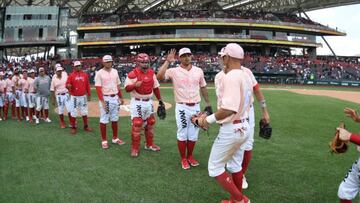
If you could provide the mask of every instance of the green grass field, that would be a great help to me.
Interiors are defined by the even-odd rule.
[[[70,135],[69,129],[59,129],[57,116],[52,111],[51,118],[54,123],[48,124],[32,125],[15,121],[0,122],[0,169],[1,173],[0,202],[77,202],[166,203],[214,203],[229,197],[207,173],[207,162],[212,143],[217,134],[218,126],[212,126],[209,138],[204,131],[199,134],[199,141],[195,149],[195,157],[200,161],[200,166],[186,171],[181,168],[176,142],[176,130],[174,108],[170,108],[166,120],[157,120],[155,140],[161,148],[160,152],[149,152],[142,149],[138,158],[134,159],[130,157],[130,120],[127,116],[119,121],[119,136],[128,143],[123,146],[110,145],[110,150],[101,150],[97,117],[90,119],[90,125],[95,131],[91,133],[85,133],[80,129],[75,137]],[[349,151],[343,155],[331,155],[328,146],[338,122],[344,120],[351,131],[359,131],[359,126],[344,116],[342,111],[345,106],[359,109],[359,105],[325,97],[301,95],[284,91],[264,90],[271,116],[274,136],[268,141],[260,138],[256,127],[253,157],[246,176],[250,187],[243,192],[250,198],[252,203],[310,203],[337,203],[337,189],[347,171],[358,156],[355,145],[351,144]],[[162,93],[164,100],[174,105],[172,89],[163,89]],[[214,108],[215,106],[215,94],[212,88],[209,93]],[[256,117],[259,118],[259,108],[256,104]],[[82,127],[82,120],[78,119],[78,124]],[[108,139],[111,132],[108,125]]]

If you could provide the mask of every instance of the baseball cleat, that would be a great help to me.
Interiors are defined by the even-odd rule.
[[[194,167],[199,165],[199,162],[196,160],[191,156],[187,159],[190,164],[190,165]]]
[[[29,121],[29,117],[27,115],[26,117],[26,121],[28,122]]]
[[[32,116],[32,117],[34,121],[37,117],[35,115]]]
[[[39,124],[39,119],[37,117],[35,120],[36,125],[37,124]]]
[[[245,176],[243,176],[242,187],[242,189],[247,189],[248,187],[248,183]]]
[[[0,118],[0,122],[1,121],[4,119]]]
[[[250,200],[244,195],[243,194],[243,199],[240,201],[236,201],[232,199],[228,200],[222,200],[221,203],[250,203]]]
[[[67,126],[63,123],[61,123],[60,126],[61,129],[65,129],[66,127]]]
[[[47,117],[44,121],[48,123],[49,123],[53,122],[48,118]]]
[[[191,169],[190,168],[190,166],[186,158],[183,158],[181,161],[182,168],[185,170]]]
[[[131,157],[135,157],[134,158],[138,156],[138,150],[136,149],[131,149]]]
[[[102,144],[102,149],[108,149],[109,147],[109,146],[107,142],[108,141],[103,141]]]
[[[148,146],[145,144],[144,148],[145,150],[156,151],[154,152],[160,151],[161,148],[158,146],[154,144],[152,146]]]
[[[93,130],[89,127],[85,127],[84,130],[86,132],[92,132]]]
[[[125,142],[118,138],[114,139],[112,139],[112,143],[115,144],[120,145],[124,145],[125,143]]]

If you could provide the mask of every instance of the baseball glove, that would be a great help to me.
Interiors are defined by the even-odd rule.
[[[191,118],[191,123],[197,127],[202,129],[204,130],[208,130],[208,126],[203,125],[205,124],[204,120],[206,119],[207,115],[205,112],[200,112],[200,113],[192,115]]]
[[[211,106],[206,106],[204,110],[204,112],[208,115],[214,114],[213,113],[213,111]]]
[[[339,132],[340,131],[336,130],[335,135],[330,143],[331,152],[338,154],[341,153],[345,153],[347,151],[348,147],[347,142],[340,140],[339,136]],[[341,122],[339,127],[344,128],[345,126],[343,122]]]
[[[162,120],[166,118],[166,112],[165,105],[160,99],[159,104],[157,110],[157,114],[160,120],[161,118]]]
[[[272,134],[272,128],[269,122],[268,124],[265,119],[261,119],[259,123],[260,130],[259,132],[259,136],[265,139],[270,139]]]

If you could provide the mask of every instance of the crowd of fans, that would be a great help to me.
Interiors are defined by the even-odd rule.
[[[277,13],[258,11],[250,11],[228,10],[227,11],[219,10],[212,11],[208,10],[154,10],[156,11],[140,12],[133,12],[123,13],[119,15],[115,14],[93,14],[85,15],[80,18],[80,23],[106,23],[129,24],[135,24],[142,23],[147,20],[156,20],[179,19],[207,19],[222,18],[238,20],[243,20],[272,21],[294,23],[301,24],[316,25],[323,26],[320,24],[305,18],[292,14]]]
[[[264,74],[287,74],[295,76],[299,81],[310,80],[351,81],[360,81],[360,58],[348,58],[336,59],[333,57],[319,57],[316,59],[310,59],[306,57],[292,56],[279,56],[275,57],[252,54],[245,55],[243,65],[251,69],[255,75],[259,73]],[[5,72],[12,71],[15,67],[19,67],[23,70],[33,69],[36,71],[43,66],[50,77],[54,74],[54,67],[56,63],[60,63],[69,73],[72,68],[72,60],[61,60],[54,58],[47,60],[40,58],[36,59],[32,58],[31,60],[24,59],[7,61],[0,64],[0,70]],[[205,53],[198,53],[193,55],[193,64],[203,69],[207,79],[212,80],[214,75],[221,70],[217,55],[213,55]],[[131,71],[136,66],[135,55],[126,55],[124,56],[114,56],[114,66],[119,72],[121,78],[125,79],[127,73]],[[102,67],[100,58],[88,58],[82,60],[83,68],[89,75],[92,80],[96,71]],[[156,56],[150,56],[150,65],[156,72],[164,61],[166,56]],[[179,65],[178,59],[169,66],[174,67]]]

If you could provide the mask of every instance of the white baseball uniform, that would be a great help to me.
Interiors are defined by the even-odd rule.
[[[12,103],[14,101],[14,97],[12,89],[14,86],[14,84],[10,78],[7,78],[6,81],[7,86],[6,87],[7,90],[6,95],[6,101],[10,103]]]
[[[198,137],[199,128],[195,127],[190,120],[191,116],[200,112],[200,104],[201,99],[200,94],[200,88],[206,86],[206,82],[204,78],[204,74],[201,68],[194,66],[192,66],[189,71],[179,66],[174,68],[167,69],[165,73],[165,80],[171,79],[174,86],[174,90],[175,100],[176,104],[175,111],[177,126],[177,139],[180,141],[187,141],[185,140],[197,141]]]
[[[101,102],[99,100],[100,116],[100,123],[106,124],[109,123],[109,119],[111,122],[115,122],[119,120],[119,110],[120,106],[118,94],[118,87],[121,83],[117,70],[112,68],[110,71],[105,71],[107,70],[102,69],[98,71],[97,72],[95,76],[95,86],[97,87],[101,87],[102,92],[107,111],[105,111],[104,107],[103,107]]]
[[[20,99],[19,97],[21,107],[23,107],[27,108],[28,106],[28,95],[27,91],[29,88],[29,83],[27,79],[21,78],[19,81],[19,85],[21,89]]]
[[[30,108],[34,108],[36,105],[36,93],[34,83],[35,81],[36,80],[30,77],[28,77],[29,88],[28,91],[28,104],[29,102],[28,107]]]
[[[246,73],[241,69],[234,69],[221,77],[217,77],[215,83],[218,110],[220,108],[236,112],[236,113],[218,122],[221,126],[218,135],[213,144],[210,155],[208,165],[208,169],[210,177],[215,177],[220,175],[225,172],[225,165],[231,173],[235,173],[241,171],[242,159],[240,163],[236,153],[245,142],[249,136],[249,131],[248,114],[251,103],[252,91],[251,85],[246,81]]]
[[[14,94],[15,102],[15,106],[17,107],[21,107],[21,99],[20,99],[22,95],[22,92],[21,87],[19,83],[20,79],[21,79],[20,76],[15,75],[12,77],[12,81],[15,87],[15,96]]]
[[[6,85],[6,81],[4,80],[0,80],[0,107],[3,107],[5,104],[6,93],[5,91]]]
[[[65,108],[66,108],[68,112],[71,112],[70,97],[68,93],[68,91],[66,87],[67,75],[62,74],[61,78],[58,78],[55,74],[53,77],[51,82],[50,91],[54,91],[58,108],[58,114],[60,115],[64,114]]]
[[[340,199],[349,200],[353,200],[360,191],[360,158],[357,159],[359,160],[356,160],[352,166],[352,167],[348,172],[344,179],[341,183],[338,190],[338,196]]]

